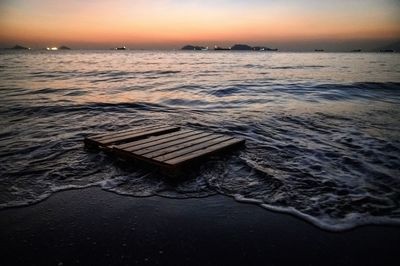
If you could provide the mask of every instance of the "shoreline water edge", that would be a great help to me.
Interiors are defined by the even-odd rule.
[[[64,51],[60,53],[23,53],[1,52],[0,77],[0,208],[31,204],[61,190],[94,186],[110,191],[138,197],[158,195],[169,198],[196,198],[219,194],[233,197],[239,201],[251,202],[271,210],[289,213],[307,220],[325,230],[338,231],[369,224],[400,224],[400,173],[400,84],[399,55],[356,53],[212,53],[129,51],[119,53],[111,51]],[[103,153],[85,150],[82,142],[85,136],[162,122],[202,130],[208,130],[246,139],[246,148],[227,156],[215,156],[199,167],[188,173],[185,180],[177,182],[150,171],[116,161]]]

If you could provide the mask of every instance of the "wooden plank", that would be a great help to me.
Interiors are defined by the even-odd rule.
[[[147,127],[141,128],[136,128],[129,131],[125,131],[121,133],[117,132],[112,134],[108,134],[100,138],[94,139],[96,138],[90,137],[86,139],[85,140],[85,144],[86,143],[93,146],[106,146],[110,144],[117,144],[115,143],[108,143],[108,141],[112,139],[121,138],[129,135],[142,133],[147,131],[148,130],[152,130],[167,127],[169,126],[153,126],[155,125]]]
[[[160,162],[153,160],[137,154],[120,149],[113,149],[112,152],[121,157],[130,158],[147,163],[151,165],[155,165],[163,168],[167,168],[171,169],[171,165],[170,165]]]
[[[150,157],[149,154],[146,154],[146,157],[149,157],[153,159],[159,161],[165,162],[174,158],[182,156],[209,147],[228,140],[232,139],[232,137],[228,136],[221,136],[215,135],[216,137],[203,140],[201,139],[198,141],[191,142],[176,148],[177,149],[171,149],[166,152],[162,153],[154,154]]]
[[[147,151],[153,147],[159,149],[161,145],[168,144],[169,146],[171,142],[177,143],[175,142],[181,141],[189,137],[194,137],[204,133],[200,132],[193,131],[182,135],[176,135],[166,139],[162,139],[154,142],[151,142],[136,146],[137,145],[124,149],[126,150],[130,149],[128,151],[137,153],[135,152],[142,154],[142,151],[146,150]]]
[[[180,157],[177,157],[167,161],[164,161],[164,163],[176,166],[190,161],[194,159],[197,159],[216,152],[225,149],[244,143],[244,140],[234,138],[223,142],[198,151],[193,153],[187,154]]]
[[[142,132],[156,129],[161,128],[168,127],[168,125],[158,126],[160,125],[154,125],[156,126],[152,126],[144,128],[137,128],[127,132],[117,132],[113,134],[109,134],[103,137],[99,138],[91,138],[97,141],[103,141],[114,138],[121,137],[132,134],[134,134]]]
[[[220,138],[226,138],[226,136],[222,136],[213,134],[212,135],[197,139],[178,145],[167,148],[150,153],[145,154],[144,156],[159,161],[165,161],[167,160],[158,159],[165,156],[169,157],[168,156],[169,154],[178,153],[182,151],[201,144],[212,141],[212,142],[219,141],[221,142]]]
[[[151,147],[145,149],[139,150],[134,153],[141,155],[142,155],[158,151],[159,150],[160,150],[171,147],[175,147],[180,144],[189,142],[194,140],[212,135],[212,133],[205,132],[192,136],[173,141],[163,144]],[[127,151],[130,151],[128,148]]]
[[[148,138],[141,140],[139,140],[118,145],[114,148],[123,149],[131,148],[131,147],[135,146],[136,150],[138,146],[140,148],[146,147],[141,145],[152,144],[158,144],[172,140],[179,137],[179,138],[184,137],[191,133],[192,134],[193,130],[181,130],[174,132],[157,136],[152,136]]]
[[[91,139],[96,139],[106,137],[112,135],[123,133],[126,133],[139,130],[145,130],[150,128],[157,127],[154,125],[146,125],[148,126],[144,126],[132,128],[129,129],[116,132],[112,132],[104,133],[99,134],[90,136]],[[156,125],[159,126],[166,126],[164,125]]]
[[[125,143],[123,144],[117,145],[114,147],[121,149],[125,149],[131,147],[135,145],[139,145],[151,142],[160,140],[171,137],[176,135],[180,135],[185,134],[188,132],[194,131],[192,130],[178,130],[180,131],[176,131],[166,134],[164,134],[156,136],[151,136],[148,138]]]
[[[177,127],[164,127],[162,128],[157,128],[153,130],[138,132],[140,133],[135,133],[119,137],[98,141],[99,145],[105,146],[113,144],[117,144],[124,141],[133,141],[133,140],[142,138],[147,136],[160,134],[174,132],[172,131],[177,131],[181,128]]]

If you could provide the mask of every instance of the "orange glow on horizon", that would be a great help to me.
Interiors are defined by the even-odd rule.
[[[82,43],[97,44],[121,44],[144,45],[148,44],[167,45],[194,43],[224,42],[228,41],[258,43],[277,41],[298,41],[322,39],[328,40],[377,39],[395,39],[400,37],[400,22],[390,13],[398,10],[381,9],[370,12],[366,10],[359,10],[345,11],[334,13],[324,9],[312,12],[301,7],[285,6],[247,6],[240,8],[230,8],[226,6],[217,5],[211,9],[197,4],[177,6],[176,0],[157,0],[158,5],[152,5],[145,1],[131,1],[128,8],[123,6],[129,4],[124,0],[110,1],[102,0],[97,3],[89,1],[78,6],[79,1],[73,0],[71,5],[67,5],[64,9],[46,0],[42,1],[34,1],[42,4],[29,6],[25,0],[19,5],[0,5],[0,23],[2,30],[0,34],[0,42],[17,43],[32,43],[49,44],[53,43],[78,44]]]

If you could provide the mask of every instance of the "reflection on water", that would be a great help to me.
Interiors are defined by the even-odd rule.
[[[0,207],[22,205],[37,201],[58,190],[95,185],[123,194],[138,196],[159,195],[171,197],[199,197],[220,193],[233,196],[238,200],[254,202],[268,208],[296,214],[324,228],[338,230],[361,224],[386,223],[400,223],[400,215],[400,58],[399,54],[281,53],[152,52],[116,51],[69,51],[53,53],[7,51],[0,53]],[[199,168],[188,174],[186,180],[172,181],[157,174],[112,159],[100,152],[91,152],[84,149],[82,140],[85,135],[159,122],[164,122],[224,133],[228,132],[247,139],[246,149],[225,157],[214,157]]]

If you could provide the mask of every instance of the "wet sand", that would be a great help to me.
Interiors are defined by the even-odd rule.
[[[88,188],[57,193],[46,200],[32,206],[8,209],[0,211],[0,237],[2,244],[1,265],[172,265],[397,265],[400,258],[398,247],[400,243],[400,227],[376,226],[367,226],[340,233],[325,232],[306,222],[289,215],[271,212],[254,205],[239,203],[230,198],[219,195],[205,198],[178,200],[158,197],[138,198],[123,196],[104,191],[98,188]]]

